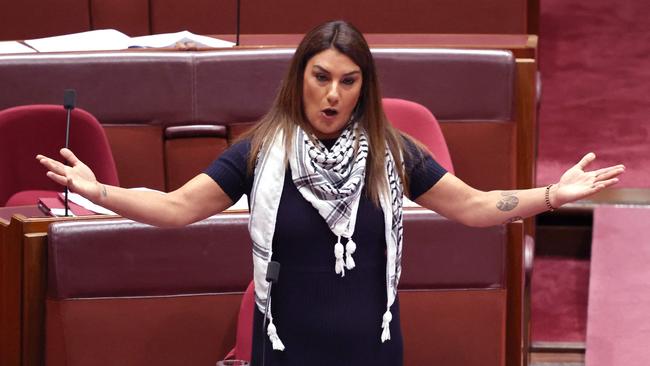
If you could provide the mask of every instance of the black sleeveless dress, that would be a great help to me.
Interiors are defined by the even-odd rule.
[[[262,332],[263,314],[256,308],[254,316],[252,366],[261,365],[262,353],[265,348],[265,366],[353,365],[402,366],[403,348],[399,312],[399,303],[397,299],[391,308],[393,319],[390,324],[391,340],[381,343],[382,315],[386,310],[386,249],[382,208],[376,207],[363,193],[359,205],[356,228],[353,237],[358,247],[354,255],[356,268],[345,271],[345,277],[335,274],[334,245],[337,239],[314,207],[304,199],[292,182],[291,172],[287,169],[273,240],[273,259],[281,264],[279,280],[272,290],[273,318],[280,338],[286,347],[285,351],[274,351],[266,334]],[[234,144],[205,170],[235,202],[243,194],[250,195],[253,179],[246,171],[246,162],[250,148],[249,140]],[[420,152],[416,146],[407,142],[411,158],[405,161],[412,200],[427,191],[447,172],[427,154]],[[323,141],[329,149],[335,141]]]

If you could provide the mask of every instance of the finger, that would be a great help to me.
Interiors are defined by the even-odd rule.
[[[624,168],[614,168],[612,169],[608,169],[601,173],[596,175],[595,178],[596,182],[599,182],[607,180],[618,176],[624,172]]]
[[[40,162],[44,160],[54,160],[46,156],[39,154],[36,157],[36,159]]]
[[[593,186],[592,187],[596,189],[598,191],[611,186],[614,185],[619,182],[619,179],[617,178],[614,178],[610,179],[598,182]]]
[[[59,175],[65,175],[65,170],[66,166],[63,164],[53,159],[43,157],[39,162],[52,172]]]
[[[71,166],[73,166],[79,163],[80,161],[72,151],[67,148],[63,148],[60,150],[60,154],[69,162]]]
[[[592,173],[597,177],[598,177],[610,171],[615,170],[620,170],[622,173],[625,169],[625,166],[621,164],[619,164],[619,165],[607,167],[595,170],[590,173]]]
[[[583,170],[593,161],[594,161],[596,157],[594,153],[592,152],[591,152],[587,154],[578,162],[577,166],[581,168]]]
[[[46,172],[46,176],[55,182],[63,186],[67,186],[68,182],[68,179],[64,176],[57,174],[51,171]]]

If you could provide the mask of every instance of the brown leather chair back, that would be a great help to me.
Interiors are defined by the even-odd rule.
[[[48,294],[46,302],[46,364],[51,365],[178,365],[182,364],[213,365],[227,353],[234,343],[236,318],[242,293],[251,278],[250,242],[247,227],[248,215],[232,214],[209,219],[181,229],[162,229],[125,220],[109,220],[57,223],[50,227],[48,249]]]
[[[472,228],[447,220],[428,210],[417,209],[404,211],[404,236],[403,273],[399,292],[402,327],[404,339],[404,351],[405,365],[488,366],[505,366],[507,297],[506,279],[507,259],[507,234],[505,226],[485,228]]]

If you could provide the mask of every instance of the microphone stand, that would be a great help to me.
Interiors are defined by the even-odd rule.
[[[270,261],[267,266],[266,281],[269,283],[267,291],[267,296],[265,309],[262,330],[262,361],[261,366],[265,366],[266,340],[265,338],[266,324],[269,313],[269,309],[271,302],[271,290],[273,283],[278,282],[279,273],[280,269],[280,264],[275,261]]]
[[[236,3],[236,46],[239,46],[240,44],[240,0],[237,0]]]
[[[67,113],[66,120],[66,129],[65,144],[65,148],[68,149],[69,147],[69,134],[70,126],[71,108],[66,108]],[[65,213],[66,218],[69,214],[69,210],[68,197],[69,189],[66,184],[65,189],[65,197],[64,199]]]
[[[73,89],[65,89],[64,92],[64,101],[63,105],[67,112],[66,121],[65,149],[69,149],[70,120],[71,118],[71,112],[75,107],[76,91]],[[64,200],[65,214],[66,218],[69,214],[69,205],[68,196],[69,190],[66,183]]]
[[[262,329],[262,361],[261,366],[265,366],[266,341],[266,337],[265,335],[267,319],[269,311],[268,310],[268,306],[270,303],[270,298],[271,292],[272,282],[270,282],[268,287],[267,294],[267,307],[266,305],[264,316]]]

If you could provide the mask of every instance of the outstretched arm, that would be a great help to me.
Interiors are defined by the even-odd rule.
[[[625,168],[622,164],[592,171],[586,171],[587,166],[595,159],[595,154],[589,153],[582,158],[580,162],[565,172],[559,182],[546,187],[521,190],[483,192],[472,188],[456,177],[450,174],[445,174],[438,183],[416,200],[419,205],[433,210],[449,218],[471,226],[488,226],[506,223],[531,216],[589,196],[618,182],[618,176],[623,173]]]
[[[107,208],[124,217],[152,225],[168,227],[183,226],[205,218],[222,211],[233,204],[232,200],[228,196],[215,181],[205,174],[200,174],[175,191],[168,193],[163,193],[152,191],[138,191],[107,185],[97,181],[95,176],[91,169],[82,162],[68,149],[61,149],[61,154],[68,163],[67,165],[56,160],[40,155],[35,158],[49,170],[46,174],[49,178],[97,204]]]

